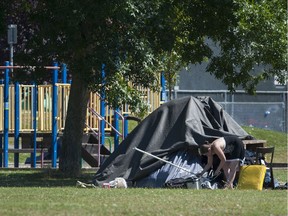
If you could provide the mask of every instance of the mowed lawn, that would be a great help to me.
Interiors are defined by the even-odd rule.
[[[95,171],[83,171],[82,175],[76,179],[62,178],[57,170],[10,170],[0,170],[0,215],[6,216],[27,215],[111,215],[203,215],[287,215],[287,190],[277,190],[265,189],[261,191],[249,190],[213,190],[173,189],[142,189],[138,188],[118,189],[90,188],[80,188],[76,187],[77,180],[88,183],[93,177]],[[287,169],[277,169],[274,176],[282,183],[287,182]]]
[[[0,189],[1,200],[0,207],[0,215],[9,215],[13,216],[20,215],[109,215],[200,215],[281,215],[287,215],[287,191],[266,190],[262,191],[218,190],[199,190],[177,189],[87,189],[71,187],[25,187],[21,188],[9,187]]]

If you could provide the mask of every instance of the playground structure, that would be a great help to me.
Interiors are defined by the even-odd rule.
[[[51,166],[57,168],[58,149],[64,129],[70,89],[70,85],[67,81],[67,73],[66,64],[59,67],[57,63],[52,66],[43,67],[52,72],[52,84],[48,85],[38,85],[34,84],[28,85],[19,84],[18,82],[11,84],[9,78],[11,69],[21,69],[21,66],[9,66],[9,62],[6,62],[6,66],[0,66],[0,70],[4,70],[4,81],[0,86],[0,114],[3,118],[0,118],[0,167],[8,167],[8,153],[14,153],[14,167],[19,167],[19,153],[31,153],[31,167],[36,167],[37,159],[37,153],[41,153],[41,167],[45,158],[45,154],[50,153]],[[124,139],[128,133],[128,120],[131,119],[131,112],[128,105],[124,105],[120,109],[114,110],[107,106],[105,102],[99,94],[95,93],[90,93],[89,106],[87,106],[86,126],[83,133],[82,158],[91,166],[100,166],[101,153],[107,154],[111,153],[104,147],[107,134],[113,134],[115,149],[119,145],[120,139]],[[160,106],[162,94],[145,89],[139,89],[142,93],[143,99],[149,106],[149,112],[153,111]],[[14,139],[14,145],[12,149],[9,143],[9,137]],[[61,69],[61,79],[57,78]],[[162,87],[162,91],[165,91],[165,87]],[[92,139],[94,143],[90,143]]]

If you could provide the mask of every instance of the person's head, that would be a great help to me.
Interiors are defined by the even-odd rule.
[[[211,145],[206,143],[207,144],[202,144],[199,148],[201,156],[202,155],[207,155],[207,152],[208,154],[211,149]]]

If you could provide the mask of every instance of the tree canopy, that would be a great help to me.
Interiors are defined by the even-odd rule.
[[[80,166],[80,145],[84,124],[89,91],[100,92],[105,89],[107,103],[115,107],[119,107],[124,103],[130,104],[135,111],[143,108],[136,86],[146,87],[155,90],[159,90],[159,76],[162,71],[166,72],[166,76],[171,83],[175,80],[175,76],[180,69],[191,64],[208,61],[207,71],[225,83],[231,91],[241,85],[245,90],[253,92],[260,81],[276,76],[283,83],[287,77],[286,67],[287,63],[287,45],[286,28],[287,24],[286,1],[282,0],[181,0],[156,0],[152,1],[128,0],[95,1],[91,0],[80,1],[76,0],[48,0],[13,1],[3,0],[2,5],[4,22],[13,22],[19,26],[19,42],[14,62],[30,65],[47,65],[54,61],[66,63],[73,78],[64,133],[61,170],[77,174]],[[206,40],[211,41],[219,46],[220,52],[215,54]],[[32,70],[31,76],[40,82],[45,77],[43,73],[34,74]],[[103,67],[105,71],[105,81],[101,77]],[[15,78],[20,79],[22,74],[16,74]],[[258,65],[266,66],[258,70]]]

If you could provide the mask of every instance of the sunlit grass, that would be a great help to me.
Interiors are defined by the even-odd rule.
[[[155,215],[245,215],[287,215],[287,191],[283,190],[248,191],[234,190],[198,190],[176,189],[104,189],[100,188],[94,189],[87,189],[72,187],[22,187],[24,188],[8,187],[0,188],[0,196],[6,198],[1,200],[0,207],[0,215],[85,215]]]

